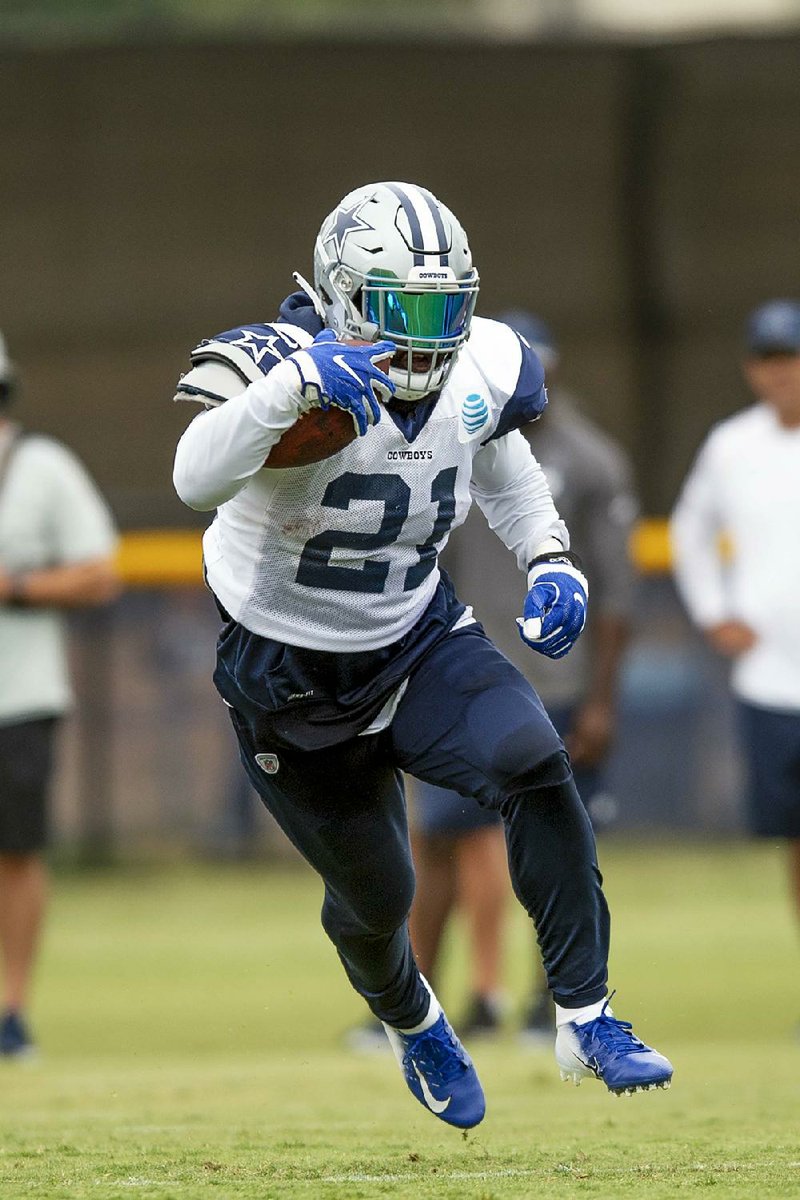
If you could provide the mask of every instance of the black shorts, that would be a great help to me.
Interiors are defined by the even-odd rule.
[[[49,717],[0,726],[0,853],[21,854],[36,852],[43,848],[47,839],[47,809],[54,754],[55,733],[59,718]]]
[[[757,836],[800,839],[800,712],[771,710],[740,702],[738,706],[739,722],[748,769],[747,812],[749,830]]]

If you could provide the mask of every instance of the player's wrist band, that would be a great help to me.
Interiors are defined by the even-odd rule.
[[[578,555],[568,550],[561,550],[559,551],[551,551],[540,554],[536,556],[528,563],[527,570],[529,571],[536,565],[542,563],[567,563],[575,567],[584,574],[584,568],[581,560]]]

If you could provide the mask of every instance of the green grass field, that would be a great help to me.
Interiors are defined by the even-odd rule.
[[[240,1198],[471,1197],[669,1197],[700,1192],[721,1197],[800,1196],[800,969],[778,848],[739,845],[678,847],[604,841],[600,852],[615,921],[611,976],[618,1015],[634,1018],[638,1032],[672,1057],[677,1072],[672,1090],[616,1099],[591,1080],[578,1090],[561,1083],[550,1052],[521,1051],[511,1028],[499,1042],[471,1047],[487,1093],[488,1118],[466,1137],[426,1114],[409,1095],[391,1056],[353,1057],[340,1048],[341,1032],[362,1013],[317,922],[321,887],[304,869],[183,866],[57,877],[33,1016],[43,1052],[38,1064],[0,1064],[0,1198]],[[516,911],[509,946],[509,989],[521,999],[528,969],[528,931]],[[440,992],[455,1015],[463,994],[463,951],[456,933]]]

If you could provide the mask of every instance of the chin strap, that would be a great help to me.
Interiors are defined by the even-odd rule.
[[[299,272],[295,271],[292,277],[302,290],[311,299],[315,312],[325,323],[326,319],[326,311],[318,294],[315,290]]]

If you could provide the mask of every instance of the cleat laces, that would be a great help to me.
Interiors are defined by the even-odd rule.
[[[446,1037],[434,1035],[420,1040],[420,1044],[409,1049],[403,1057],[403,1067],[407,1075],[413,1076],[415,1065],[429,1082],[444,1089],[459,1079],[468,1069],[462,1049],[448,1033]]]
[[[608,1015],[604,1012],[593,1022],[589,1023],[592,1027],[592,1036],[619,1055],[634,1053],[647,1049],[644,1043],[632,1033],[632,1023]]]

